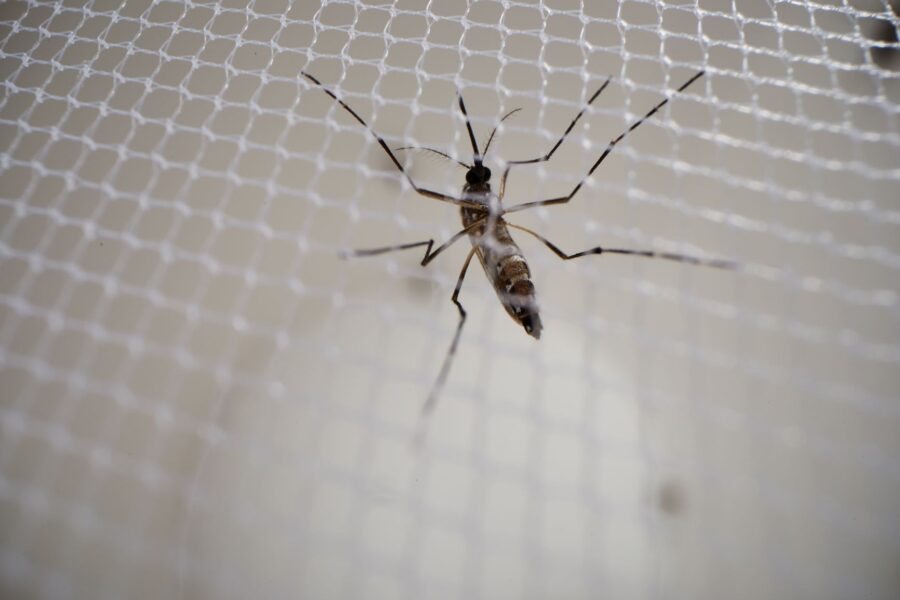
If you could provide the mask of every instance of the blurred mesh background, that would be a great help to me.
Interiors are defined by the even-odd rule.
[[[897,12],[880,0],[386,1],[354,2],[9,1],[0,6],[0,593],[9,598],[694,598],[891,599],[900,595],[900,129]],[[570,204],[514,215],[571,253],[601,244],[730,257],[746,265],[741,273],[618,256],[561,262],[532,238],[518,236],[534,273],[546,329],[537,343],[507,317],[475,262],[460,295],[470,314],[455,365],[420,446],[414,443],[422,407],[457,322],[450,295],[467,248],[465,239],[423,270],[418,250],[353,261],[339,260],[339,250],[448,237],[461,227],[457,209],[413,193],[366,131],[298,73],[303,68],[334,89],[394,145],[427,144],[469,161],[470,149],[454,96],[461,89],[482,144],[502,113],[519,106],[492,147],[489,163],[542,156],[606,77],[614,81],[550,162],[513,170],[506,204],[561,195],[577,183],[611,138],[700,69],[707,74],[621,144]],[[459,189],[465,171],[432,155],[410,152],[408,166],[418,182],[451,193]]]

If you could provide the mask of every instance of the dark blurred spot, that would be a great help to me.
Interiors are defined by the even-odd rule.
[[[409,276],[404,278],[404,283],[405,287],[412,296],[425,300],[431,297],[439,287],[438,282],[428,274],[424,272],[422,276]]]
[[[683,489],[678,483],[670,481],[662,484],[659,489],[657,500],[661,512],[670,516],[676,516],[685,513],[687,509],[687,498]]]
[[[897,28],[892,21],[886,18],[865,18],[860,20],[861,31],[869,39],[879,44],[870,46],[870,53],[873,62],[883,69],[892,70],[900,69],[900,44],[898,44],[898,33]],[[900,0],[891,1],[891,7],[895,16],[900,16]]]

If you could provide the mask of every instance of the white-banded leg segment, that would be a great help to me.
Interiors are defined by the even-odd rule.
[[[568,135],[574,128],[577,123],[587,110],[606,88],[609,84],[612,78],[608,78],[596,92],[591,97],[583,108],[575,117],[566,129],[560,138],[546,154],[540,157],[532,159],[513,161],[507,162],[501,179],[500,190],[501,199],[505,190],[506,182],[511,167],[515,165],[531,164],[548,161],[563,142]],[[500,122],[504,120],[516,111],[510,111]],[[490,137],[493,138],[493,132]]]
[[[617,144],[649,118],[651,117],[669,102],[671,98],[667,97],[657,104],[642,117],[631,125],[622,133],[611,141],[598,159],[583,178],[568,195],[549,199],[520,204],[509,208],[505,212],[510,213],[540,206],[559,204],[565,204],[571,200],[600,165],[613,150]],[[683,92],[686,88],[703,75],[705,71],[700,71],[676,90],[675,94]],[[540,162],[541,158],[536,160],[524,162]],[[501,183],[501,188],[505,187],[505,181]]]
[[[528,233],[540,241],[560,258],[564,260],[569,260],[590,255],[611,254],[627,255],[650,258],[655,258],[721,269],[734,270],[740,268],[740,263],[721,259],[707,259],[683,254],[645,250],[614,248],[606,248],[599,246],[583,251],[572,254],[566,253],[557,246],[536,232],[528,228],[507,222],[510,227]]]
[[[472,258],[475,254],[476,248],[473,247],[468,254],[463,265],[453,293],[451,299],[456,306],[459,312],[459,321],[450,346],[446,354],[437,378],[427,399],[422,409],[423,415],[429,414],[433,409],[440,392],[444,385],[451,365],[456,352],[462,329],[466,319],[466,312],[458,298],[466,273]]]
[[[463,198],[459,198],[424,188],[417,185],[381,136],[377,133],[351,108],[333,92],[313,76],[301,70],[301,75],[315,84],[350,114],[358,122],[370,132],[397,168],[417,193],[426,197],[466,207],[478,208],[477,204]]]
[[[432,252],[432,248],[434,244],[434,238],[429,240],[368,249],[360,249],[343,251],[339,254],[343,258],[365,257],[378,255],[396,251],[400,251],[425,246],[427,246],[424,257],[421,261],[421,266],[427,266],[432,260],[473,229],[484,223],[485,219],[481,219],[472,223],[452,236],[449,240],[445,242]]]

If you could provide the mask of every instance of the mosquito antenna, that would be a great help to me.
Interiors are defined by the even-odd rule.
[[[394,149],[394,151],[420,150],[427,151],[434,153],[452,161],[463,167],[470,170],[472,166],[460,161],[445,153],[441,151],[427,147],[413,146],[406,146],[404,147],[399,147]]]
[[[459,106],[465,118],[468,132],[474,153],[473,159],[476,167],[482,164],[482,155],[479,150],[477,144],[473,129],[470,122],[462,96],[458,91]]]
[[[500,120],[491,133],[485,147],[484,154],[486,156],[492,141],[498,128],[506,119],[522,109],[520,108],[516,108],[504,115]]]

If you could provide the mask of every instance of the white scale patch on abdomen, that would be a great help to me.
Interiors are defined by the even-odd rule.
[[[530,279],[530,275],[527,264],[524,257],[520,254],[514,254],[501,259],[498,263],[497,277],[500,282],[505,284],[506,293],[510,293],[517,282]],[[503,276],[504,273],[511,273],[507,278]]]

